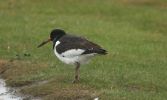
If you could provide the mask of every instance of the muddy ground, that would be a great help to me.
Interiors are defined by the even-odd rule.
[[[69,83],[69,85],[67,86],[62,83],[58,80],[60,80],[64,81],[61,79],[56,80],[52,79],[48,80],[40,80],[22,79],[21,76],[25,76],[30,74],[28,73],[36,73],[37,68],[44,68],[47,66],[43,65],[41,66],[37,63],[33,63],[33,64],[29,62],[16,60],[2,60],[1,58],[0,63],[0,74],[2,78],[6,80],[7,87],[8,86],[15,88],[16,92],[17,95],[21,95],[26,99],[30,99],[30,98],[35,100],[41,98],[39,99],[50,100],[73,100],[77,99],[82,100],[91,100],[99,95],[99,93],[97,93],[91,88],[90,87],[79,84],[75,84]],[[26,69],[24,66],[28,65],[29,64],[32,66],[40,66],[36,68],[34,67]]]

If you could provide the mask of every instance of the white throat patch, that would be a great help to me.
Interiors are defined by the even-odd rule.
[[[59,43],[60,45],[60,41],[57,41],[55,44],[56,47]]]

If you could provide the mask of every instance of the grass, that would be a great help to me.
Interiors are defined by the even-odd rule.
[[[14,86],[18,87],[30,84],[28,87],[22,88],[21,92],[25,94],[30,94],[34,96],[40,97],[46,100],[58,99],[59,100],[90,99],[98,97],[102,100],[166,100],[167,96],[167,72],[167,44],[167,25],[166,21],[167,19],[167,0],[135,0],[137,1],[129,0],[103,0],[105,1],[97,0],[67,0],[46,0],[1,0],[0,3],[0,56],[0,70],[2,77],[6,79],[9,86]],[[73,67],[62,63],[57,59],[53,53],[51,44],[39,49],[36,48],[38,44],[49,36],[50,31],[55,28],[61,28],[72,34],[83,36],[101,45],[108,50],[109,54],[105,56],[96,57],[90,64],[82,66],[81,71],[81,81],[77,84],[72,84],[74,69]],[[48,82],[38,85],[30,85],[47,79]],[[30,56],[26,56],[26,54],[30,54]]]

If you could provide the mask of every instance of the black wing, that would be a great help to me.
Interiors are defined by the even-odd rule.
[[[85,51],[81,53],[84,54],[88,54],[95,53],[104,55],[107,54],[107,51],[103,49],[98,45],[92,42],[91,42],[84,38],[70,35],[67,35],[63,36],[63,37],[59,39],[60,43],[61,44],[57,45],[56,49],[59,54],[60,54],[68,50],[73,49],[81,49]]]

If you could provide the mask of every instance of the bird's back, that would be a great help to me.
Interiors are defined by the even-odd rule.
[[[73,49],[80,49],[85,51],[81,54],[88,54],[95,53],[104,55],[107,54],[107,51],[102,48],[98,45],[90,41],[89,41],[86,39],[85,38],[71,35],[65,35],[59,39],[60,43],[60,45],[57,45],[56,49],[59,54],[60,52],[60,54],[68,50]]]

